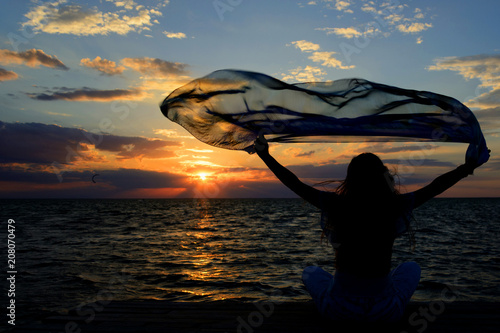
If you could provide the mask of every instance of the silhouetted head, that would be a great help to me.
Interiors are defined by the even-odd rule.
[[[395,190],[394,185],[394,178],[389,172],[388,168],[382,162],[379,157],[371,153],[362,153],[352,159],[348,167],[346,177],[342,184],[338,187],[337,193],[350,196],[357,196],[362,197],[370,195],[380,195],[385,196],[394,194]]]

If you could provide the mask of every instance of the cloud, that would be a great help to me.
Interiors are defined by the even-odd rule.
[[[171,147],[176,147],[180,146],[180,143],[173,141],[169,141],[158,139],[151,139],[139,137],[130,137],[111,135],[103,135],[100,143],[95,146],[98,150],[113,152],[116,153],[117,159],[146,158],[162,158],[173,157],[176,155],[171,151],[166,151],[162,148]]]
[[[18,74],[12,71],[9,71],[5,69],[1,68],[0,69],[0,81],[15,80],[18,78]]]
[[[105,59],[100,58],[102,57],[97,56],[94,60],[90,60],[90,58],[85,58],[80,61],[81,65],[90,68],[94,69],[106,75],[117,75],[122,73],[125,67],[121,66],[117,66],[115,62]]]
[[[338,164],[332,163],[321,165],[310,164],[304,165],[291,165],[287,167],[300,178],[323,179],[339,180],[344,179],[347,168],[347,163]]]
[[[405,24],[401,24],[397,26],[397,29],[401,32],[408,34],[409,33],[415,33],[420,32],[432,27],[432,24],[428,23],[427,23],[413,22],[415,23]]]
[[[111,170],[99,171],[100,180],[108,182],[122,189],[151,188],[164,188],[185,186],[185,181],[186,177],[184,175],[180,175],[167,172],[161,172],[145,170],[131,169],[119,169],[117,170]]]
[[[482,83],[478,86],[489,90],[479,95],[472,99],[467,103],[469,107],[490,108],[500,106],[500,54],[492,55],[486,55],[478,55],[459,57],[447,57],[434,60],[436,64],[427,68],[429,70],[449,70],[457,72],[467,80],[474,79],[478,79]]]
[[[408,142],[387,142],[370,141],[366,142],[362,142],[358,143],[354,146],[349,148],[349,152],[359,154],[357,153],[371,152],[377,154],[382,154],[384,155],[392,153],[405,153],[407,152],[413,155],[412,151],[413,152],[420,152],[426,155],[430,155],[432,151],[439,148],[439,146],[433,143],[430,143],[426,141],[412,143]],[[349,156],[345,157],[350,159],[354,156]]]
[[[168,61],[155,58],[144,57],[142,58],[126,58],[122,59],[122,63],[126,66],[131,68],[143,74],[153,77],[158,78],[173,78],[187,73],[186,69],[187,65],[182,63]]]
[[[361,7],[361,9],[362,11],[370,13],[376,13],[377,11],[377,10],[373,5],[366,3]]]
[[[25,51],[21,52],[17,52],[5,49],[1,49],[0,52],[0,63],[7,64],[23,64],[30,67],[37,67],[41,65],[55,69],[68,70],[69,68],[64,65],[61,61],[54,56],[48,55],[42,50],[36,49],[32,49]]]
[[[121,74],[127,67],[144,75],[141,85],[135,89],[121,90],[103,90],[90,89],[95,91],[89,95],[89,88],[81,89],[75,89],[70,92],[57,92],[57,94],[45,94],[33,95],[33,97],[44,100],[62,99],[73,100],[87,100],[104,101],[121,98],[132,99],[144,99],[145,91],[158,90],[165,92],[170,92],[191,80],[187,73],[187,64],[172,62],[156,58],[125,58],[120,61],[123,66],[118,66],[115,62],[97,57],[93,60],[86,58],[81,60],[81,65],[94,69],[106,75],[116,75]]]
[[[323,81],[325,73],[320,67],[307,66],[303,68],[299,66],[297,68],[289,70],[287,74],[282,74],[282,80],[287,81],[302,82],[306,82]]]
[[[153,129],[153,133],[157,135],[161,135],[170,138],[179,138],[196,139],[191,135],[182,135],[177,132],[177,130],[171,129]],[[188,150],[190,149],[185,149]]]
[[[171,38],[181,39],[186,38],[186,34],[181,32],[173,32],[163,31],[163,33],[166,37]]]
[[[422,19],[424,18],[424,14],[423,14],[421,9],[417,8],[415,8],[414,13],[415,13],[414,18],[418,19]]]
[[[88,150],[78,143],[86,138],[80,129],[66,128],[54,125],[48,125],[37,123],[10,123],[0,122],[0,135],[2,139],[2,143],[0,146],[0,163],[22,163],[45,164],[50,164],[55,161],[61,161],[58,163],[65,163],[68,152],[67,149],[75,151],[79,150],[84,151]]]
[[[72,117],[72,115],[64,113],[60,113],[48,111],[47,110],[46,114],[57,116],[68,117]]]
[[[497,138],[500,137],[500,105],[492,108],[481,109],[474,112],[475,115],[480,124],[484,134],[492,136]]]
[[[429,158],[425,158],[423,159],[419,159],[416,164],[415,161],[407,159],[384,159],[384,164],[394,165],[400,167],[409,166],[416,167],[414,166],[423,167],[437,167],[452,168],[456,167],[456,164],[448,161],[443,161],[435,159]]]
[[[117,169],[98,170],[99,177],[96,178],[96,183],[92,183],[92,176],[96,173],[89,170],[68,171],[63,174],[64,179],[61,183],[53,172],[39,170],[28,170],[13,166],[0,166],[0,198],[31,198],[35,197],[52,198],[83,198],[150,197],[156,195],[160,197],[176,197],[186,191],[185,185],[190,181],[186,176],[164,171],[160,172],[148,170],[130,169],[121,168]]]
[[[327,35],[330,34],[335,34],[342,37],[346,38],[350,38],[357,37],[362,35],[362,33],[357,30],[353,27],[348,27],[350,28],[319,28],[315,30],[322,30],[327,31]]]
[[[500,89],[498,88],[497,88],[489,92],[485,93],[484,93],[479,96],[475,98],[471,101],[467,103],[470,107],[488,108],[500,106]]]
[[[298,48],[303,52],[307,52],[316,51],[320,49],[320,45],[304,40],[300,40],[298,41],[294,41],[290,44],[292,44],[297,48]]]
[[[343,69],[351,69],[356,67],[354,65],[348,66],[343,65],[341,61],[332,56],[332,55],[337,53],[335,52],[314,52],[311,56],[307,57],[310,59],[314,62],[319,62],[322,66]]]
[[[122,89],[102,90],[84,87],[80,89],[74,89],[68,88],[52,93],[39,93],[41,94],[30,93],[26,94],[31,98],[36,100],[45,101],[64,100],[67,101],[84,101],[107,102],[115,100],[141,100],[148,95],[143,91],[138,89]]]
[[[312,157],[312,154],[313,156],[315,152],[313,149],[312,151],[304,152],[296,154],[295,157]]]
[[[137,2],[136,4],[133,0],[105,0],[108,2],[112,2],[118,7],[123,7],[126,9],[130,10],[137,6]]]
[[[188,148],[190,149],[185,149],[186,151],[190,151],[198,153],[211,153],[215,152],[211,149],[202,149]]]
[[[353,13],[353,10],[352,10],[347,7],[350,7],[351,3],[349,0],[335,0],[335,3],[334,3],[332,7],[337,10],[340,11],[347,13]],[[327,0],[327,2],[332,2],[332,0]]]
[[[340,37],[349,39],[356,38],[363,36],[365,37],[374,36],[381,34],[382,32],[377,24],[365,24],[362,30],[358,29],[354,27],[344,28],[331,28],[327,27],[323,28],[316,28],[315,30],[321,31],[325,31],[327,35],[335,34]]]
[[[82,129],[62,127],[55,125],[49,125],[38,123],[10,123],[0,122],[0,135],[1,139],[0,152],[0,164],[22,163],[50,165],[54,162],[64,165],[71,164],[81,160],[89,160],[98,159],[97,155],[92,155],[92,150],[111,152],[119,159],[146,158],[157,158],[174,157],[175,153],[165,148],[181,146],[179,142],[138,137],[129,137],[98,133],[93,133]]]
[[[383,1],[379,2],[369,1],[364,3],[360,6],[355,6],[354,1],[346,1],[338,0],[332,5],[333,0],[323,0],[326,4],[327,8],[334,9],[338,11],[356,14],[356,21],[360,22],[358,26],[354,27],[335,27],[319,28],[315,29],[325,31],[327,35],[334,34],[340,37],[349,39],[363,37],[379,35],[386,37],[390,36],[394,32],[399,32],[405,34],[417,33],[433,27],[432,23],[423,21],[426,15],[422,9],[418,8],[412,8],[407,4],[401,4],[397,1]]]
[[[320,45],[304,40],[299,40],[291,43],[297,48],[298,48],[303,52],[311,54],[308,58],[314,62],[319,62],[322,66],[343,69],[350,69],[355,67],[354,65],[348,66],[343,65],[342,62],[334,57],[332,55],[337,53],[332,51],[328,52],[324,51],[320,51]],[[306,69],[309,69],[309,73],[306,73],[306,77],[310,76],[312,70],[318,72],[317,67],[313,67],[307,66]],[[297,73],[293,76],[287,75],[284,74],[284,79],[289,79],[297,76]],[[299,67],[292,71],[302,71],[302,67]],[[299,80],[304,82],[304,76]],[[324,73],[320,73],[323,75]]]
[[[103,12],[95,8],[88,8],[76,3],[68,4],[66,0],[60,0],[52,2],[45,2],[34,6],[25,16],[28,20],[21,25],[31,27],[34,32],[42,32],[52,34],[68,34],[80,36],[93,35],[106,35],[110,33],[115,33],[121,35],[125,35],[132,31],[141,32],[148,29],[156,22],[152,17],[161,16],[161,12],[154,8],[149,9],[143,6],[135,6],[134,1],[116,1],[114,4],[121,8],[114,12]]]

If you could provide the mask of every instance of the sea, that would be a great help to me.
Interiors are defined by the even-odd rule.
[[[2,218],[0,236],[2,247],[3,272],[8,278],[14,275],[15,281],[2,278],[2,307],[5,312],[10,300],[15,299],[17,321],[22,322],[49,312],[63,313],[86,304],[104,306],[114,300],[165,300],[183,302],[205,302],[230,299],[245,302],[261,301],[280,302],[306,301],[310,298],[301,281],[302,270],[309,265],[317,265],[334,274],[333,250],[321,236],[319,224],[320,211],[301,199],[179,199],[61,200],[49,199],[15,200],[0,200]],[[484,198],[464,199],[435,198],[414,211],[416,246],[412,251],[406,236],[396,239],[393,255],[393,267],[404,261],[416,261],[422,268],[421,281],[412,299],[418,301],[447,300],[500,302],[500,198]]]

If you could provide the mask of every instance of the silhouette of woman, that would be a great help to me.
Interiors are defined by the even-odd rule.
[[[478,166],[473,160],[437,178],[428,185],[414,192],[400,195],[395,189],[393,178],[384,164],[377,156],[371,153],[364,153],[353,158],[348,167],[346,178],[335,192],[321,191],[303,183],[290,171],[277,162],[269,153],[269,145],[261,133],[254,144],[255,151],[280,181],[301,197],[322,211],[321,229],[335,250],[335,276],[318,267],[312,266],[303,269],[302,280],[321,314],[332,319],[365,322],[394,322],[400,319],[420,280],[420,266],[414,262],[404,262],[391,271],[392,246],[396,237],[406,232],[412,232],[408,222],[413,209],[446,190],[468,175]]]

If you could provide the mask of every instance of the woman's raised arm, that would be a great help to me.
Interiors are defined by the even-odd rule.
[[[428,185],[414,192],[415,198],[414,206],[415,208],[434,197],[440,194],[457,183],[460,180],[468,176],[473,174],[474,169],[486,162],[489,158],[490,154],[490,150],[485,150],[480,157],[469,157],[466,153],[466,163],[449,172],[438,177]]]
[[[419,206],[434,197],[442,193],[470,174],[472,174],[473,168],[465,164],[464,164],[451,171],[448,172],[440,176],[435,179],[429,184],[422,188],[414,192],[415,196],[415,200],[414,205],[415,208]]]
[[[313,205],[319,208],[322,208],[322,191],[316,189],[300,181],[297,176],[274,159],[269,153],[269,147],[267,141],[261,133],[254,144],[255,150],[258,155],[281,182],[298,195]]]

